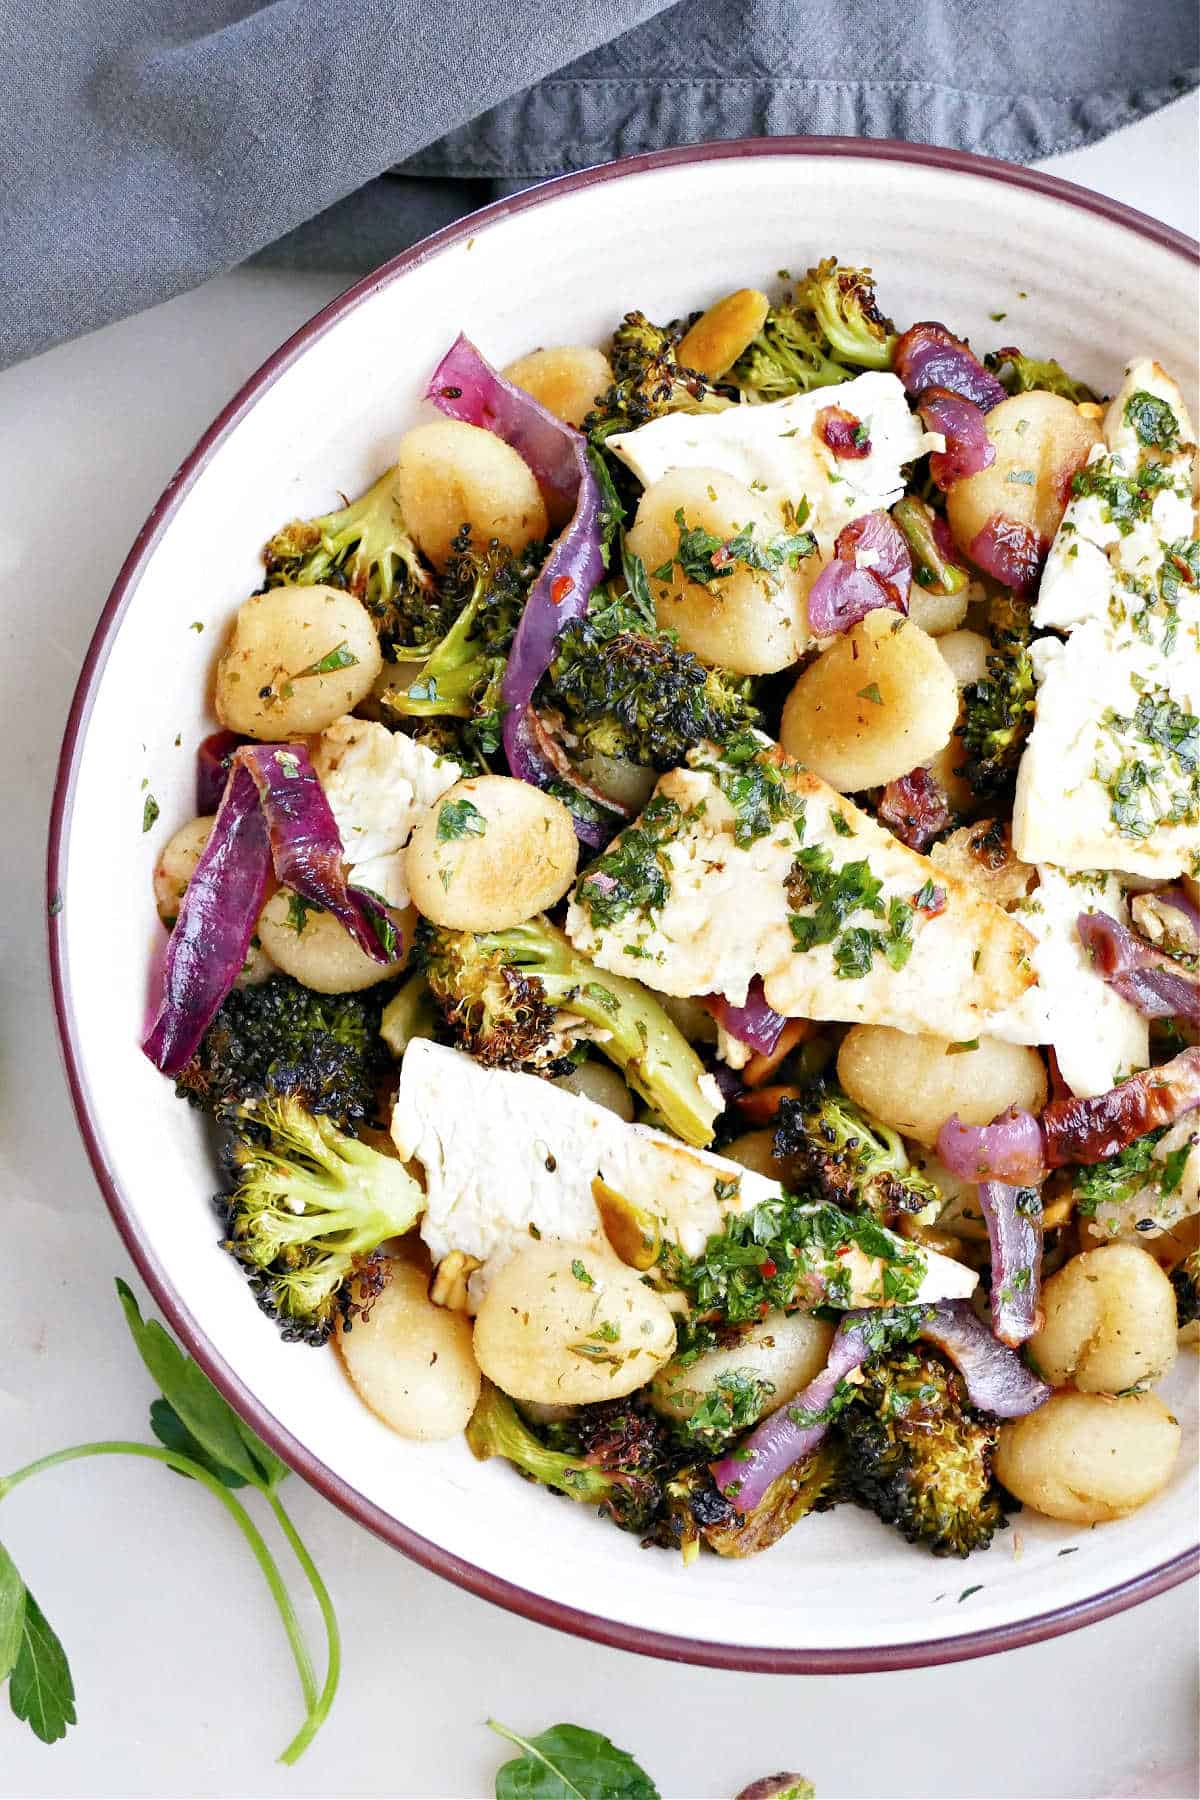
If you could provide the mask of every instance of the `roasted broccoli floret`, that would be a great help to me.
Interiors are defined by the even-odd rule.
[[[1170,1279],[1176,1296],[1178,1323],[1180,1329],[1200,1319],[1200,1249],[1193,1249],[1186,1258],[1171,1271]]]
[[[562,712],[568,729],[587,753],[600,753],[664,770],[681,765],[689,749],[702,740],[723,742],[731,733],[757,723],[758,716],[749,699],[748,682],[722,671],[710,669],[666,635],[631,629],[611,630],[605,612],[570,623],[560,636],[548,678],[546,698]]]
[[[332,995],[316,993],[286,975],[276,975],[258,985],[229,993],[177,1082],[177,1093],[202,1109],[218,1114],[232,1104],[263,1096],[292,1097],[310,1112],[321,1114],[346,1127],[372,1119],[377,1111],[377,1089],[388,1063],[380,1034],[381,1003],[377,991]]]
[[[276,1320],[285,1339],[321,1345],[340,1319],[348,1319],[355,1309],[354,1287],[362,1279],[368,1295],[374,1287],[375,1254],[384,1241],[409,1231],[425,1206],[425,1194],[400,1161],[344,1133],[291,1098],[248,1102],[237,1110],[240,1133],[226,1148],[226,1163],[233,1182],[232,1191],[218,1199],[227,1226],[224,1246],[244,1265],[261,1308]]]
[[[385,644],[412,647],[431,643],[443,633],[449,620],[430,571],[424,565],[405,527],[395,490],[397,471],[392,467],[359,499],[338,511],[306,521],[296,520],[283,527],[264,547],[267,588],[289,583],[324,584],[346,588],[366,604]]]
[[[812,1180],[825,1196],[844,1208],[866,1210],[885,1223],[901,1212],[917,1213],[940,1198],[934,1184],[911,1170],[900,1135],[865,1114],[835,1084],[818,1081],[796,1098],[785,1096],[780,1103],[774,1138],[774,1156],[787,1162],[794,1176]]]
[[[670,329],[653,325],[641,312],[629,312],[614,333],[609,353],[615,381],[583,421],[583,428],[595,443],[602,444],[610,435],[634,429],[660,415],[674,411],[701,412],[722,410],[731,403],[715,391],[701,374],[678,365],[676,353],[678,335]]]
[[[840,266],[835,258],[827,258],[809,270],[796,289],[796,305],[811,313],[835,358],[858,369],[890,369],[894,337],[891,321],[882,314],[876,300],[871,270]]]
[[[742,390],[766,402],[796,393],[839,383],[866,369],[889,369],[894,339],[891,324],[878,309],[869,271],[839,267],[835,259],[825,259],[798,284],[791,300],[770,309],[762,329],[735,365],[728,378]]]
[[[476,550],[465,526],[454,540],[451,557],[439,589],[453,623],[416,669],[405,664],[379,696],[383,712],[400,717],[451,717],[463,720],[466,743],[485,757],[495,754],[501,745],[501,685],[507,658],[528,592],[540,564],[540,546],[529,546],[518,556],[496,540]]]
[[[538,1433],[522,1419],[511,1399],[485,1379],[478,1404],[466,1430],[467,1443],[480,1461],[498,1455],[512,1463],[522,1474],[575,1500],[597,1507],[622,1528],[641,1534],[651,1529],[664,1504],[663,1482],[671,1467],[673,1453],[668,1433],[647,1405],[635,1397],[579,1408],[573,1416]]]
[[[852,1403],[839,1416],[833,1433],[842,1443],[842,1477],[847,1495],[934,1555],[964,1556],[987,1545],[1006,1521],[1006,1498],[991,1474],[998,1427],[970,1410],[958,1372],[925,1347],[897,1352],[867,1367]]]
[[[591,1028],[598,1049],[620,1068],[626,1079],[671,1130],[691,1144],[709,1144],[721,1100],[694,1051],[655,998],[637,982],[599,970],[543,917],[502,930],[480,934],[426,926],[417,944],[431,992],[456,1043],[486,1065],[551,1074],[562,1071],[585,1026]]]
[[[962,746],[963,759],[958,768],[978,797],[989,801],[1011,793],[1020,759],[1034,719],[1036,686],[1027,630],[993,630],[986,677],[963,687],[964,715],[955,729]]]
[[[1099,397],[1089,386],[1076,380],[1054,359],[1039,359],[1023,355],[1019,349],[1009,346],[988,354],[984,359],[986,367],[997,375],[1003,386],[1012,394],[1033,390],[1047,391],[1066,398],[1076,404],[1096,401]]]

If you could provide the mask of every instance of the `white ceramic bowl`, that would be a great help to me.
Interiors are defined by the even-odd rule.
[[[259,546],[282,520],[324,511],[386,468],[432,366],[461,327],[497,365],[541,342],[600,342],[627,307],[670,318],[744,282],[771,287],[780,266],[802,269],[825,253],[874,266],[883,303],[901,321],[937,316],[984,347],[1013,341],[1112,391],[1128,355],[1148,349],[1195,390],[1195,246],[1143,217],[1041,175],[961,155],[852,140],[774,140],[664,152],[567,178],[491,208],[406,253],[335,301],[277,353],[232,401],[170,483],[133,549],[100,620],[67,726],[50,837],[51,953],[60,1028],[77,1111],[102,1190],[130,1250],[169,1321],[232,1402],[299,1472],[357,1519],[449,1579],[528,1616],[626,1648],[738,1668],[802,1671],[910,1666],[1009,1647],[1096,1619],[1179,1581],[1196,1567],[1196,1425],[1188,1370],[1178,1369],[1167,1391],[1186,1420],[1186,1443],[1171,1490],[1135,1517],[1088,1532],[1025,1515],[990,1551],[964,1565],[931,1559],[852,1507],[807,1522],[767,1555],[739,1564],[704,1557],[688,1571],[569,1503],[529,1488],[499,1461],[476,1465],[463,1443],[416,1447],[389,1433],[353,1396],[333,1355],[282,1344],[219,1243],[209,1197],[215,1182],[200,1123],[139,1052],[152,950],[161,942],[149,882],[156,849],[193,811],[194,745],[213,725],[207,706],[212,660],[234,608],[260,581]],[[162,808],[156,829],[138,836],[127,801],[146,777]]]

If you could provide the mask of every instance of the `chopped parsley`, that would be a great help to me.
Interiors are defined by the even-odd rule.
[[[869,973],[875,953],[880,952],[897,972],[905,966],[913,950],[913,908],[899,896],[891,899],[885,911],[882,899],[882,883],[872,874],[866,859],[849,862],[834,870],[830,851],[822,846],[812,846],[798,851],[785,885],[791,914],[789,921],[794,951],[802,953],[824,944],[833,944],[834,967],[839,979],[856,979]],[[848,923],[861,910],[886,921],[885,930]],[[811,913],[799,909],[812,905]]]
[[[1184,711],[1163,688],[1143,692],[1132,716],[1120,716],[1110,709],[1100,722],[1125,753],[1112,765],[1097,764],[1095,773],[1110,795],[1110,815],[1124,837],[1146,839],[1161,825],[1200,823],[1200,718]],[[1149,756],[1137,754],[1137,745],[1145,746]]]
[[[723,538],[700,526],[688,527],[683,509],[679,507],[674,516],[679,535],[678,547],[675,556],[651,572],[656,580],[670,581],[675,565],[690,580],[709,587],[735,572],[738,567],[762,573],[773,581],[785,564],[793,569],[816,549],[812,533],[801,531],[785,533],[765,542],[755,539],[753,524],[744,525],[732,536]]]
[[[752,1426],[766,1409],[766,1403],[775,1392],[774,1384],[755,1375],[751,1369],[736,1369],[717,1377],[713,1386],[681,1426],[681,1435],[689,1442],[715,1453],[730,1438]]]
[[[1134,430],[1141,445],[1167,450],[1174,450],[1179,444],[1179,421],[1172,408],[1162,399],[1145,390],[1139,390],[1130,395],[1124,409],[1125,420]]]
[[[1077,1209],[1084,1216],[1094,1216],[1102,1206],[1119,1209],[1153,1180],[1156,1164],[1153,1151],[1166,1128],[1158,1128],[1132,1141],[1113,1156],[1091,1166],[1075,1168],[1073,1183]]]
[[[574,1278],[584,1287],[593,1288],[596,1283],[580,1258],[574,1258],[571,1264],[571,1272]]]
[[[873,704],[881,706],[884,704],[878,684],[874,682],[857,691],[857,697],[864,699]]]
[[[661,855],[662,848],[676,836],[685,817],[677,802],[661,794],[653,796],[637,823],[627,828],[578,883],[577,898],[587,909],[594,927],[601,930],[619,923],[633,911],[645,915],[662,909],[668,895],[668,883]]]
[[[727,1218],[721,1233],[711,1236],[700,1255],[691,1259],[678,1245],[664,1242],[659,1259],[673,1285],[683,1288],[700,1316],[712,1314],[733,1325],[758,1320],[772,1309],[827,1299],[838,1306],[851,1303],[851,1277],[846,1251],[854,1249],[883,1263],[880,1300],[905,1305],[914,1301],[924,1274],[924,1258],[887,1232],[868,1214],[850,1215],[829,1202],[814,1202],[785,1194]]]
[[[468,836],[480,837],[486,834],[487,823],[484,817],[468,798],[444,801],[439,810],[436,832],[437,840],[443,842],[458,840]]]
[[[289,679],[293,681],[339,671],[357,665],[360,659],[350,651],[347,643],[343,641],[317,661],[300,670]]]
[[[306,926],[310,912],[321,912],[326,910],[321,904],[289,889],[286,925],[298,935],[302,934]]]
[[[147,833],[152,829],[160,814],[160,808],[153,794],[147,794],[144,803],[142,825],[143,834]]]
[[[789,785],[780,767],[765,754],[762,742],[751,730],[733,734],[722,747],[720,761],[715,764],[696,763],[696,768],[714,775],[735,816],[733,834],[736,845],[745,848],[769,833],[774,825],[784,820],[804,819],[804,801]]]

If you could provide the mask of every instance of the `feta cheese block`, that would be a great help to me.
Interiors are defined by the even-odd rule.
[[[1039,886],[1010,909],[1033,937],[1032,963],[1038,981],[1015,1005],[989,1022],[987,1032],[1008,1042],[1053,1047],[1061,1076],[1075,1096],[1092,1096],[1106,1091],[1149,1061],[1149,1022],[1102,979],[1085,953],[1076,923],[1080,912],[1103,911],[1127,925],[1128,909],[1122,886],[1113,874],[1068,875],[1045,863],[1038,868]]]
[[[760,975],[768,1004],[784,1016],[886,1024],[903,1031],[967,1040],[986,1030],[989,1016],[1015,1003],[1033,982],[1033,939],[1024,927],[958,877],[938,868],[765,739],[753,760],[732,765],[710,744],[691,751],[688,767],[665,774],[643,815],[589,868],[571,895],[566,928],[573,942],[603,968],[633,976],[671,996],[722,994],[734,1006],[744,1005],[751,978]]]
[[[477,1304],[491,1271],[532,1238],[587,1242],[602,1232],[592,1184],[599,1179],[660,1221],[663,1235],[696,1256],[730,1213],[748,1210],[782,1194],[778,1183],[714,1154],[691,1148],[666,1133],[622,1120],[614,1112],[532,1075],[486,1069],[464,1053],[419,1038],[405,1053],[391,1130],[400,1156],[421,1166],[428,1198],[420,1232],[436,1262],[457,1249],[485,1265],[472,1277],[471,1296]],[[921,1249],[870,1223],[867,1253],[853,1245],[830,1258],[813,1249],[813,1274],[827,1284],[830,1304],[865,1305],[885,1303],[883,1275],[891,1263],[873,1252],[886,1242],[906,1283],[905,1298],[932,1300],[967,1296],[977,1283],[972,1271],[941,1255]]]
[[[803,523],[814,532],[821,550],[828,554],[839,531],[850,519],[894,504],[904,493],[903,467],[927,451],[944,447],[940,434],[926,434],[918,416],[911,411],[900,380],[890,373],[869,372],[838,385],[764,404],[744,404],[709,414],[670,413],[632,431],[610,437],[606,444],[646,486],[681,466],[719,469],[801,514],[801,499],[809,504]],[[817,418],[824,408],[834,404],[852,413],[869,430],[870,454],[859,459],[835,457],[818,433]]]
[[[1155,362],[1133,362],[1105,418],[1105,436],[1080,475],[1047,560],[1032,615],[1035,626],[1069,634],[1037,639],[1032,650],[1037,689],[1035,723],[1019,767],[1013,819],[1013,844],[1020,858],[1073,870],[1113,870],[1157,880],[1200,869],[1200,550],[1194,544],[1195,454],[1192,429],[1178,389]]]
[[[405,847],[418,820],[462,775],[458,764],[431,751],[403,733],[391,731],[384,725],[347,716],[337,721],[320,735],[312,763],[338,825],[352,886],[367,889],[398,910],[408,905],[410,897],[405,874]]]

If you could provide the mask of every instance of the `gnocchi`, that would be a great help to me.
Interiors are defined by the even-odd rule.
[[[843,793],[852,793],[897,779],[947,746],[960,709],[956,682],[934,639],[890,608],[878,608],[830,643],[798,679],[784,707],[779,738],[784,750]]]
[[[348,591],[321,585],[283,585],[249,598],[239,609],[217,667],[214,699],[218,718],[226,728],[249,737],[273,742],[320,732],[365,700],[382,670],[382,655],[376,629],[365,606]]]
[[[412,907],[390,914],[402,947],[397,957],[383,964],[370,957],[331,912],[314,909],[290,891],[280,887],[260,913],[257,930],[261,944],[276,966],[315,992],[331,994],[358,991],[394,977],[406,967],[411,950],[417,915]]]
[[[957,547],[969,558],[974,539],[996,516],[1029,527],[1045,550],[1056,532],[1069,499],[1072,475],[1085,463],[1092,446],[1101,440],[1100,424],[1062,396],[1033,389],[1004,399],[986,414],[987,437],[997,453],[990,467],[954,483],[946,495],[947,520]]]
[[[701,528],[726,541],[749,525],[760,544],[780,535],[783,521],[763,498],[722,470],[683,467],[669,472],[644,490],[628,540],[628,549],[642,561],[648,574],[659,626],[677,632],[679,644],[703,661],[747,676],[778,671],[795,661],[808,637],[803,598],[817,570],[792,569],[785,563],[775,576],[736,562],[731,572],[704,582],[685,575],[678,562],[681,528]]]
[[[387,1283],[366,1314],[339,1329],[336,1341],[349,1378],[365,1404],[387,1425],[404,1438],[434,1442],[454,1437],[464,1430],[479,1399],[482,1378],[473,1354],[471,1322],[461,1313],[432,1303],[427,1294],[427,1276],[417,1264],[393,1258]]]
[[[965,1124],[985,1124],[1012,1105],[1037,1113],[1045,1105],[1048,1091],[1045,1067],[1037,1050],[984,1036],[961,1045],[939,1037],[906,1034],[889,1026],[854,1025],[841,1044],[837,1066],[839,1080],[849,1096],[881,1122],[931,1148],[943,1123],[955,1111]]]
[[[440,926],[477,931],[500,929],[528,920],[557,902],[572,884],[576,870],[579,847],[570,813],[560,800],[527,783],[505,776],[486,775],[462,780],[446,791],[415,827],[407,849],[406,874],[413,901],[422,914]]]
[[[398,445],[396,491],[401,514],[418,547],[436,568],[445,568],[454,539],[465,523],[476,540],[484,543],[495,537],[515,551],[547,536],[548,518],[544,500],[531,470],[503,439],[488,431],[456,420],[442,419],[406,432]]]
[[[1115,1243],[1076,1255],[1046,1281],[1042,1290],[1043,1326],[1029,1342],[1029,1352],[1040,1373],[1057,1388],[1070,1384],[1083,1393],[1117,1394],[1162,1377],[1176,1360],[1176,1299],[1169,1279],[1152,1256],[1136,1245]]]
[[[661,1414],[678,1421],[688,1421],[704,1401],[720,1393],[722,1384],[738,1380],[760,1384],[755,1418],[786,1404],[819,1373],[826,1363],[834,1327],[803,1310],[789,1314],[776,1310],[754,1325],[734,1343],[707,1351],[688,1363],[672,1359],[657,1372],[650,1385],[650,1402]]]
[[[1178,1422],[1155,1393],[1136,1393],[1114,1398],[1095,1394],[1064,1391],[1053,1394],[1038,1411],[1001,1425],[993,1469],[1000,1482],[1025,1505],[1052,1518],[1086,1524],[1121,1518],[1135,1511],[1161,1492],[1170,1478],[1182,1440]]]
[[[579,1404],[623,1396],[644,1385],[675,1351],[675,1319],[665,1302],[607,1248],[546,1240],[525,1246],[495,1273],[479,1306],[474,1331],[475,1356],[484,1374],[513,1399],[524,1402]]]
[[[578,427],[611,385],[613,373],[607,357],[595,348],[580,346],[561,346],[534,350],[511,363],[502,371],[507,379],[522,389],[564,422]]]

